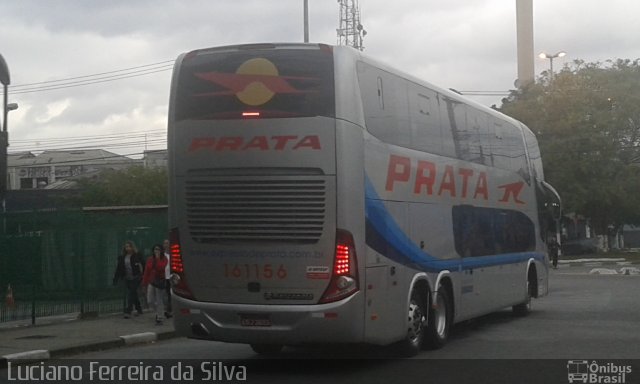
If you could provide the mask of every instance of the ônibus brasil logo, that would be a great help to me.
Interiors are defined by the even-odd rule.
[[[569,383],[600,384],[622,384],[627,382],[628,375],[633,371],[630,365],[619,365],[611,362],[603,363],[598,363],[597,361],[579,360],[569,360],[567,364],[568,378]]]

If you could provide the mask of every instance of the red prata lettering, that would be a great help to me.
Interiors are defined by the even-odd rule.
[[[453,165],[445,165],[444,170],[439,172],[435,163],[423,160],[418,160],[415,170],[415,180],[413,186],[413,193],[417,195],[424,194],[432,196],[437,189],[437,196],[447,195],[454,197],[468,198],[489,200],[489,190],[486,172],[465,168],[459,168],[456,173]],[[391,154],[389,159],[385,189],[392,193],[397,184],[405,184],[410,182],[413,166],[410,158]],[[507,201],[511,195],[516,203],[522,203],[519,199],[520,190],[518,190],[519,185],[507,185],[499,187],[505,189],[503,201]],[[473,185],[475,180],[475,187],[472,191]],[[476,174],[478,179],[473,180]]]
[[[247,140],[245,138],[237,136],[216,138],[214,137],[205,137],[193,138],[189,147],[188,152],[195,152],[200,150],[217,151],[237,151],[258,150],[262,151],[271,150],[281,151],[289,149],[294,150],[308,149],[313,150],[322,150],[320,139],[317,135],[311,135],[302,137],[291,135],[284,135],[282,136],[255,136]]]
[[[408,182],[410,177],[411,165],[410,158],[395,155],[391,155],[389,161],[388,171],[387,175],[386,188],[387,191],[393,191],[394,187],[394,183],[397,181],[404,182]],[[397,167],[400,166],[400,169]]]
[[[442,197],[443,191],[448,191],[451,197],[456,197],[456,188],[454,174],[453,166],[447,165],[445,168],[445,172],[441,182],[440,187],[438,195]]]
[[[458,175],[462,176],[462,190],[461,197],[466,199],[467,195],[468,181],[471,176],[473,176],[474,172],[472,169],[459,168]]]
[[[418,161],[418,164],[416,174],[416,179],[414,189],[414,194],[421,194],[422,186],[426,186],[428,195],[433,195],[433,187],[435,182],[436,172],[436,167],[435,163],[427,161]],[[424,174],[425,170],[428,171],[428,175]]]
[[[270,149],[269,148],[269,147],[267,139],[265,136],[257,136],[253,138],[243,147],[243,150],[254,149],[258,149],[262,151]]]
[[[243,142],[243,137],[223,137],[218,140],[216,147],[216,151],[222,151],[226,149],[232,151],[236,151],[242,146]]]
[[[480,195],[484,200],[488,200],[488,186],[486,172],[480,172],[475,191],[474,195],[474,199],[477,199]]]
[[[308,148],[318,150],[320,149],[320,144],[319,137],[317,136],[306,136],[291,149],[296,150],[300,148]]]

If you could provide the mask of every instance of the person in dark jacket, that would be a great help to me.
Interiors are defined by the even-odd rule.
[[[138,294],[138,289],[141,282],[144,269],[144,260],[140,255],[135,245],[132,241],[126,241],[123,247],[121,255],[119,255],[116,270],[113,279],[113,284],[116,285],[119,280],[124,280],[126,285],[127,293],[127,303],[124,312],[124,318],[130,318],[134,305],[137,315],[143,314]]]
[[[170,246],[170,242],[167,238],[163,242],[163,248],[164,254],[168,262],[165,269],[166,287],[165,287],[167,296],[166,294],[167,303],[165,307],[165,317],[169,320],[172,316],[171,289],[170,278],[171,280],[171,265]]]

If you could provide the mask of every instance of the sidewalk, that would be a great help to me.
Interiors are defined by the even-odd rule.
[[[580,259],[575,257],[571,258],[562,259],[562,256],[558,261],[558,265],[556,270],[561,274],[586,275],[617,275],[621,276],[626,275],[636,276],[640,275],[640,260],[636,257],[631,258],[617,257],[603,257],[599,255],[594,256],[588,255]]]
[[[558,261],[559,264],[578,265],[584,265],[594,263],[598,263],[601,265],[605,264],[610,265],[623,265],[632,264],[632,261],[629,261],[625,258],[617,258],[595,257],[573,258],[567,258],[563,259],[561,255]]]
[[[119,347],[139,343],[146,343],[170,338],[175,336],[172,320],[165,320],[163,325],[155,325],[153,312],[147,312],[141,316],[124,319],[122,314],[106,315],[94,319],[80,320],[75,315],[61,316],[41,320],[49,324],[28,326],[28,321],[20,323],[0,324],[0,369],[6,368],[7,362],[22,359],[41,360],[85,352]]]

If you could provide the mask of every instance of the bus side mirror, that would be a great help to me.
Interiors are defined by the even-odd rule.
[[[540,182],[543,191],[545,210],[546,208],[547,213],[552,219],[557,221],[561,219],[562,215],[562,208],[561,199],[558,193],[555,188],[545,181]]]

